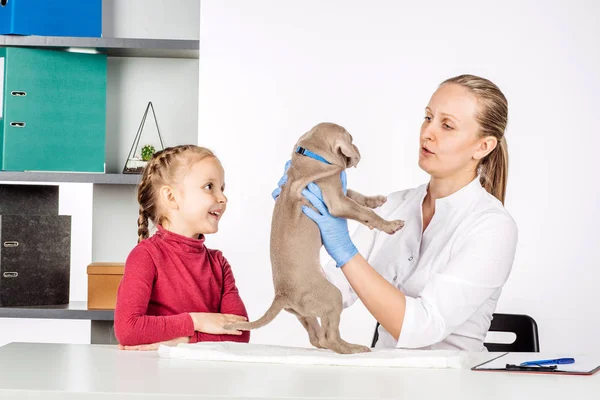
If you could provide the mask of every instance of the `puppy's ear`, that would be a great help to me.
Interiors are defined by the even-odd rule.
[[[360,160],[361,157],[358,148],[345,138],[337,138],[334,144],[335,151],[341,153],[346,159],[346,167],[348,168],[356,166]]]

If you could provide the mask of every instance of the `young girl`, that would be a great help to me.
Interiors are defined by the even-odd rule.
[[[220,251],[206,248],[204,235],[218,232],[219,221],[226,209],[227,199],[224,194],[224,171],[218,159],[210,150],[192,145],[184,145],[165,149],[156,153],[145,168],[138,191],[139,212],[138,225],[138,244],[127,257],[123,278],[118,290],[115,314],[115,333],[121,349],[153,350],[161,344],[193,343],[201,341],[228,341],[249,342],[249,332],[224,330],[223,326],[230,323],[247,320],[247,312],[238,292],[230,266]],[[148,220],[152,221],[159,230],[149,239]]]

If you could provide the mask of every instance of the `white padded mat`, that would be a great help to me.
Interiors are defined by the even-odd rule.
[[[181,344],[175,347],[161,346],[158,351],[160,357],[167,358],[209,361],[219,361],[253,363],[271,363],[309,365],[326,365],[382,367],[435,368],[463,368],[466,360],[466,353],[458,351],[439,350],[433,351],[420,350],[376,349],[369,353],[343,355],[327,350],[312,348],[289,347],[229,342],[204,342],[193,344]]]

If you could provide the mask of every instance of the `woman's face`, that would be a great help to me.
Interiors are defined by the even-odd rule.
[[[495,138],[481,138],[478,133],[479,127],[476,117],[479,105],[476,97],[467,89],[457,84],[449,83],[443,85],[433,94],[425,111],[425,116],[420,133],[420,142],[419,167],[435,178],[445,178],[464,173],[473,174],[477,167],[479,160],[496,146]]]

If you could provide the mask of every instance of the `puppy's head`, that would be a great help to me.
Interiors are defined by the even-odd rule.
[[[353,139],[351,135],[342,126],[332,123],[320,123],[314,127],[300,138],[298,145],[305,147],[314,152],[319,153],[326,158],[333,164],[343,165],[347,168],[356,166],[361,158],[358,148],[352,143]]]

